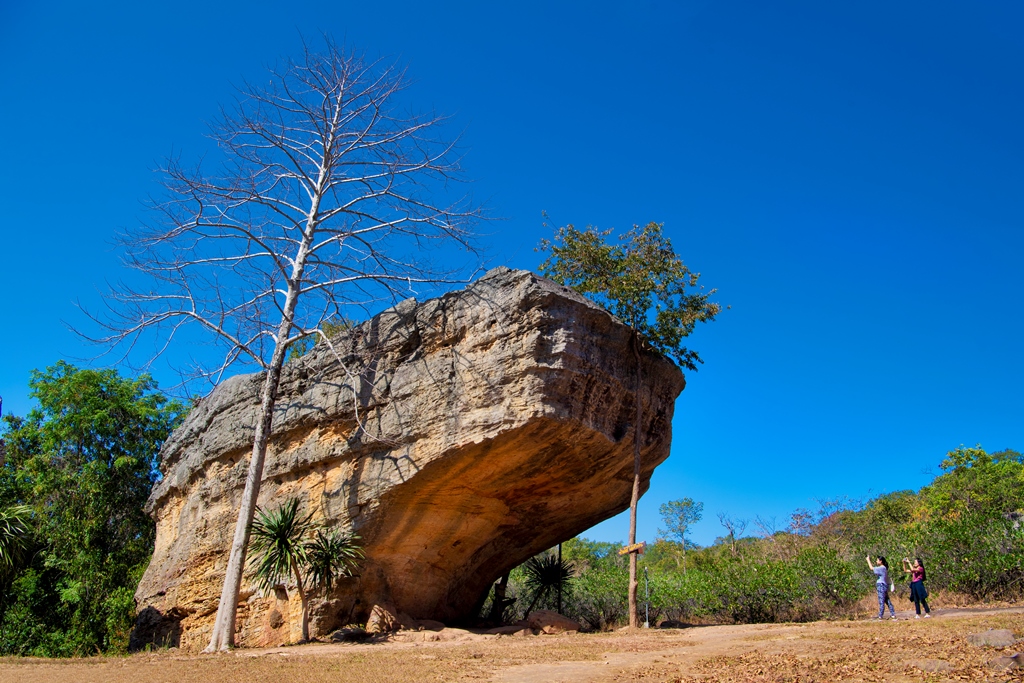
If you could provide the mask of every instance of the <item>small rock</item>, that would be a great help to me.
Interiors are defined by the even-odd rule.
[[[665,620],[658,624],[658,628],[665,629],[677,629],[686,628],[689,626],[685,623],[680,621],[674,620]]]
[[[398,630],[399,626],[399,621],[394,607],[390,603],[376,604],[372,608],[366,626],[367,633],[385,633]]]
[[[512,634],[515,637],[524,637],[537,635],[536,631],[530,628],[522,628],[522,629]]]
[[[398,623],[401,629],[414,631],[420,629],[420,623],[405,612],[400,612],[397,616]]]
[[[1024,663],[1024,655],[1018,653],[1008,656],[1003,656],[997,657],[989,661],[988,665],[992,668],[1002,670],[1021,668]]]
[[[357,628],[342,628],[332,633],[330,637],[333,642],[360,642],[368,639],[371,635],[364,630]]]
[[[434,620],[425,619],[417,621],[418,627],[424,630],[435,631],[440,631],[446,628],[444,623]]]
[[[549,610],[538,610],[529,614],[525,621],[529,627],[542,631],[547,634],[551,634],[567,632],[578,632],[582,626],[577,622],[556,612]]]
[[[925,672],[947,672],[953,670],[953,666],[949,661],[934,659],[924,659],[908,661],[907,664]]]
[[[973,645],[981,647],[985,646],[1001,648],[1011,646],[1016,642],[1016,638],[1010,630],[1002,629],[991,629],[979,634],[972,634],[968,635],[968,641]]]
[[[272,629],[277,629],[281,627],[284,623],[284,619],[281,613],[276,609],[274,609],[269,613],[268,618],[269,624]]]

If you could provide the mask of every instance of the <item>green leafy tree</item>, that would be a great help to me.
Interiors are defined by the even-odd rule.
[[[640,494],[642,434],[642,352],[652,351],[666,355],[683,368],[695,371],[701,360],[698,353],[683,344],[699,323],[712,321],[720,312],[721,306],[710,299],[716,290],[705,291],[699,284],[699,273],[692,272],[675,252],[668,238],[663,235],[661,224],[652,222],[643,227],[635,226],[621,237],[618,244],[610,244],[605,240],[612,231],[599,231],[591,227],[582,231],[570,225],[557,229],[553,240],[542,240],[539,249],[550,254],[539,267],[542,274],[592,299],[629,327],[635,364],[634,476],[631,497],[629,543],[636,543],[636,509]],[[638,626],[637,599],[637,556],[633,552],[630,556],[630,575],[628,591],[630,626]]]
[[[665,531],[659,530],[660,533],[674,540],[680,544],[682,553],[682,566],[684,575],[686,571],[685,554],[688,541],[686,537],[688,529],[701,520],[703,513],[703,502],[698,502],[689,497],[667,502],[659,506],[659,512],[666,527]]]
[[[249,560],[250,571],[255,576],[258,587],[267,593],[291,576],[295,581],[302,608],[301,624],[302,640],[309,641],[307,590],[326,593],[330,591],[338,577],[353,575],[356,565],[362,554],[354,536],[349,536],[313,526],[311,514],[301,518],[298,513],[299,499],[291,498],[274,510],[268,511],[257,510],[251,532],[251,554]]]
[[[81,369],[62,361],[42,372],[33,371],[29,386],[38,406],[24,418],[5,416],[6,459],[0,469],[0,506],[27,506],[32,512],[21,520],[31,525],[28,558],[0,597],[0,652],[45,655],[65,655],[124,650],[135,615],[132,595],[152,552],[155,527],[143,508],[158,474],[157,459],[160,446],[180,420],[185,407],[159,393],[155,381],[145,375],[135,379],[121,377],[116,371]]]

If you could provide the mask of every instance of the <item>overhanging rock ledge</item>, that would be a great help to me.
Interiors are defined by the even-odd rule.
[[[310,628],[314,636],[363,619],[374,604],[388,602],[412,618],[454,622],[471,617],[493,581],[509,568],[629,507],[632,472],[635,361],[629,347],[629,329],[577,293],[529,272],[497,267],[465,289],[422,303],[409,299],[332,340],[339,359],[323,345],[285,366],[258,504],[266,510],[295,495],[317,520],[360,535],[366,555],[359,578],[344,580],[330,597],[314,602]],[[197,406],[164,445],[161,455],[162,478],[147,504],[157,526],[155,553],[136,593],[140,613],[132,643],[176,644],[193,651],[205,647],[213,624],[251,447],[262,374],[229,378]],[[643,488],[669,452],[674,401],[685,386],[681,371],[663,355],[643,353]],[[273,595],[258,594],[245,577],[236,638],[242,645],[272,645],[299,640],[299,601],[292,586],[280,586]]]

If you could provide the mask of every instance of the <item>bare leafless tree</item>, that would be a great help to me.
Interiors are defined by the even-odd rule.
[[[758,533],[762,538],[770,540],[774,543],[777,530],[777,524],[776,517],[764,518],[755,515],[754,522],[755,527],[757,527]]]
[[[792,534],[802,536],[809,536],[818,521],[815,514],[804,508],[798,508],[790,515],[790,522],[786,529],[786,531]]]
[[[736,553],[736,542],[738,537],[742,535],[748,525],[748,521],[744,519],[735,520],[730,516],[725,513],[718,513],[718,518],[721,524],[727,531],[730,544],[731,552],[735,557]]]
[[[231,368],[248,364],[264,371],[259,416],[217,616],[208,651],[232,648],[241,576],[269,438],[281,371],[289,345],[313,337],[330,344],[324,322],[346,320],[346,309],[409,296],[413,287],[452,280],[454,271],[440,271],[425,260],[430,244],[452,244],[470,248],[469,229],[480,211],[464,196],[453,196],[451,181],[459,178],[459,159],[452,144],[443,138],[443,116],[401,114],[395,96],[406,87],[405,71],[393,64],[369,60],[326,39],[323,51],[305,50],[300,60],[288,60],[270,70],[269,85],[243,87],[234,106],[223,112],[211,135],[226,158],[222,167],[210,175],[201,167],[187,168],[174,158],[164,166],[166,198],[155,203],[159,220],[123,235],[129,265],[150,279],[144,286],[115,286],[105,315],[93,316],[106,330],[93,338],[131,353],[145,338],[155,342],[157,354],[178,338],[194,340],[192,327],[213,338],[219,347],[215,362],[197,367],[197,375],[216,382]]]

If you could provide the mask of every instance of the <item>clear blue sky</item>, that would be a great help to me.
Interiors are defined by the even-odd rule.
[[[678,251],[732,309],[691,338],[707,362],[678,401],[673,452],[641,503],[640,536],[654,539],[660,502],[689,495],[705,503],[706,518],[693,534],[703,544],[721,533],[715,513],[785,519],[792,510],[840,494],[855,498],[925,484],[945,452],[961,444],[1024,449],[1024,270],[1024,6],[1017,2],[671,2],[601,3],[307,2],[39,3],[11,0],[0,4],[0,195],[4,211],[0,220],[0,390],[6,412],[25,413],[29,369],[92,354],[60,322],[82,322],[74,300],[95,305],[104,282],[121,276],[117,253],[108,245],[114,231],[137,222],[144,197],[159,190],[153,168],[174,149],[191,156],[203,150],[205,126],[243,78],[259,78],[265,64],[298,51],[299,37],[326,32],[373,55],[395,56],[407,63],[417,84],[407,93],[410,106],[452,113],[464,131],[474,192],[503,220],[483,226],[493,263],[534,269],[545,210],[554,222],[620,228],[653,220],[663,222]],[[622,515],[588,532],[600,541],[625,539],[627,522]]]

